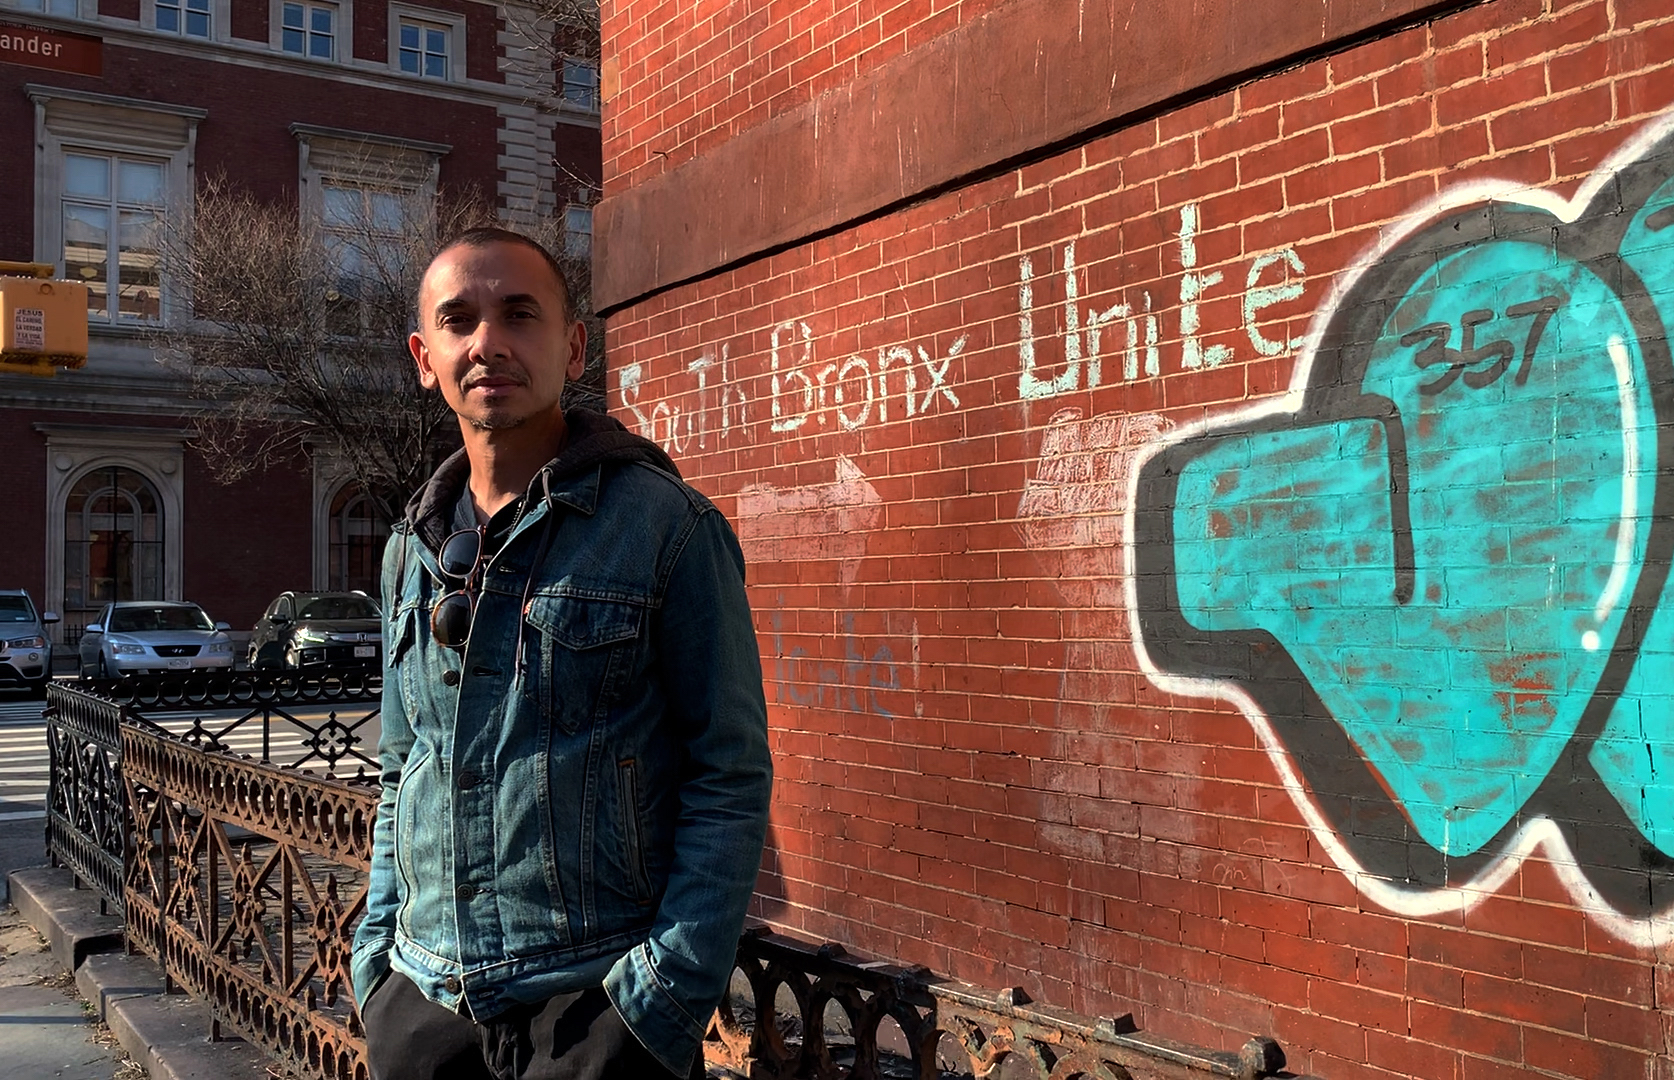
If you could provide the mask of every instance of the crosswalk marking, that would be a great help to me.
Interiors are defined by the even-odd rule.
[[[13,696],[0,698],[0,823],[44,819],[50,766],[42,701]],[[245,712],[231,709],[223,713],[191,713],[163,719],[162,727],[178,735],[188,732],[197,720],[211,733],[216,733]],[[256,719],[220,738],[233,754],[259,759],[264,745],[260,720]],[[298,747],[298,735],[294,728],[275,718],[269,744],[277,756]],[[348,725],[356,721],[376,704],[336,706],[339,718]],[[366,742],[359,748],[374,757],[378,733],[375,723],[360,733]],[[317,723],[329,709],[309,709],[308,723]],[[353,762],[345,762],[346,776],[354,773]]]

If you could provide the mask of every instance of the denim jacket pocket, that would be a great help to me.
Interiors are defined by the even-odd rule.
[[[653,898],[653,890],[646,864],[644,830],[642,824],[639,775],[637,761],[631,757],[618,762],[618,798],[626,857],[634,897],[639,906],[649,905]]]
[[[645,613],[644,606],[622,600],[577,592],[535,594],[529,602],[528,621],[541,634],[539,679],[532,688],[544,717],[569,734],[594,721],[615,698],[631,657],[632,647],[640,635]]]
[[[417,829],[412,801],[413,793],[422,781],[418,775],[430,766],[434,753],[421,744],[416,746],[402,774],[396,793],[393,811],[393,829],[395,834],[394,857],[402,899],[399,918],[403,924],[403,929],[410,933],[412,928],[405,924],[408,913],[412,910],[419,873],[414,864]]]

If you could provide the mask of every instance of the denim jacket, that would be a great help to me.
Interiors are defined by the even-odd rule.
[[[744,913],[754,887],[766,828],[771,776],[758,648],[745,595],[741,549],[720,511],[680,480],[663,452],[606,417],[571,411],[569,447],[534,478],[522,517],[486,567],[468,643],[458,652],[435,643],[427,621],[434,600],[460,583],[442,578],[435,558],[470,468],[460,452],[443,464],[393,531],[384,559],[386,661],[380,751],[382,798],[377,814],[366,914],[357,932],[352,963],[354,991],[361,1002],[389,968],[408,976],[432,1001],[486,1020],[510,1006],[602,984],[634,1034],[673,1072],[685,1075],[729,980]]]

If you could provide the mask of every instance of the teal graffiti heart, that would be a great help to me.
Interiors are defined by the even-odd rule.
[[[1172,526],[1180,616],[1201,631],[1260,630],[1279,642],[1424,841],[1447,856],[1473,854],[1496,836],[1546,780],[1572,738],[1612,654],[1644,557],[1657,456],[1650,382],[1632,321],[1612,284],[1532,229],[1526,238],[1496,237],[1433,258],[1383,318],[1355,389],[1361,401],[1385,403],[1389,418],[1358,416],[1219,437],[1178,473]],[[1644,677],[1669,687],[1674,667]]]

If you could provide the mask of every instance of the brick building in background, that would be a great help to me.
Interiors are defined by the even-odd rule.
[[[300,227],[339,191],[355,191],[399,177],[417,193],[475,191],[513,220],[564,214],[578,246],[590,244],[590,201],[596,197],[599,146],[595,62],[536,58],[518,32],[530,15],[518,6],[452,0],[0,0],[0,132],[12,150],[0,160],[0,259],[40,261],[90,283],[90,355],[86,367],[49,380],[0,372],[0,460],[4,460],[0,585],[27,588],[44,608],[64,614],[60,633],[71,642],[105,599],[188,598],[242,629],[283,589],[375,587],[382,529],[353,485],[332,469],[329,444],[313,455],[230,484],[219,484],[189,442],[197,403],[153,355],[160,327],[185,317],[181,298],[159,269],[153,223],[162,212],[189,212],[189,194],[217,175],[267,200],[298,207]]]
[[[660,442],[736,524],[748,552],[779,782],[756,914],[778,927],[1098,1017],[1130,1012],[1147,1032],[1232,1050],[1253,1034],[1278,1038],[1293,1070],[1331,1078],[1670,1077],[1674,723],[1674,438],[1674,11],[1665,0],[1373,0],[1199,5],[1117,0],[925,0],[731,4],[628,0],[604,6],[604,182],[594,294],[609,323],[609,401],[614,414]]]

